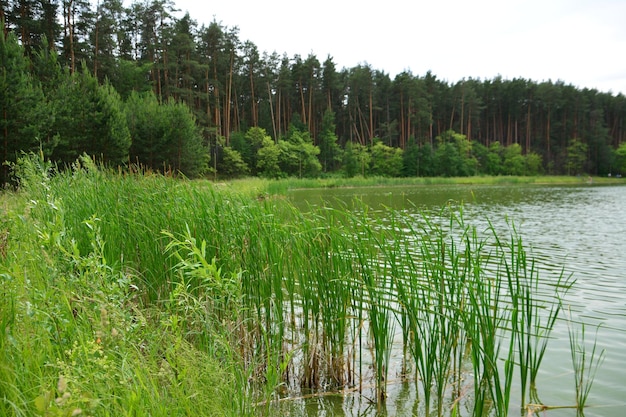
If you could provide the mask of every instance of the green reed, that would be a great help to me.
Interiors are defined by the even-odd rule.
[[[584,409],[592,387],[596,372],[604,359],[604,350],[597,352],[597,337],[591,346],[591,351],[588,350],[588,343],[585,339],[585,327],[584,322],[581,326],[580,331],[573,329],[571,317],[568,322],[568,329],[570,349],[572,364],[574,372],[575,402],[578,417],[584,417]]]
[[[519,370],[522,408],[526,403],[526,390],[530,389],[530,399],[534,402],[539,402],[537,395],[537,378],[540,367],[548,346],[552,331],[561,311],[562,300],[573,284],[562,272],[551,287],[541,289],[540,284],[540,277],[533,260],[528,264],[527,257],[521,239],[511,241],[508,248],[511,253],[511,262],[506,264],[506,273],[511,294],[512,315],[512,324],[517,337],[518,366]],[[541,293],[551,290],[553,291],[543,295]],[[543,301],[546,297],[550,301]]]
[[[144,359],[146,372],[129,375],[128,365],[112,362],[130,381],[131,390],[142,398],[125,398],[132,408],[157,407],[160,381],[151,378],[150,371],[166,381],[167,401],[180,402],[180,410],[194,410],[191,402],[180,398],[193,392],[193,380],[210,383],[188,366],[198,358],[223,376],[224,366],[233,377],[225,379],[237,390],[236,412],[246,414],[258,401],[257,413],[272,414],[273,401],[285,395],[295,396],[353,387],[363,392],[370,383],[375,385],[373,400],[383,407],[388,389],[391,359],[396,333],[402,334],[402,378],[407,379],[410,368],[425,412],[440,415],[470,409],[473,415],[508,414],[513,376],[519,373],[523,408],[528,386],[534,387],[552,329],[561,311],[560,302],[570,283],[562,278],[551,286],[541,283],[536,269],[514,227],[505,241],[491,224],[484,231],[464,222],[462,209],[449,205],[440,212],[417,217],[385,208],[385,221],[359,202],[347,208],[312,207],[301,212],[281,198],[253,198],[208,185],[149,175],[138,176],[101,171],[86,160],[51,179],[33,170],[38,185],[31,191],[37,202],[29,214],[37,220],[29,241],[29,253],[44,245],[45,253],[33,261],[41,276],[49,276],[55,289],[67,284],[65,276],[98,277],[94,282],[123,282],[124,292],[109,286],[107,291],[118,294],[119,303],[107,302],[107,310],[116,311],[123,323],[140,323],[125,355],[136,363]],[[17,286],[3,287],[12,303],[1,307],[0,325],[12,328],[23,296]],[[76,301],[68,294],[51,322],[72,322]],[[579,403],[586,401],[594,374],[589,374],[578,384]],[[56,331],[51,340],[89,339],[73,337],[73,327]],[[194,375],[188,385],[175,385],[177,372]],[[576,362],[577,375],[598,363]],[[19,241],[10,229],[9,254]],[[15,277],[25,267],[16,265],[5,275]],[[134,341],[149,339],[147,349]],[[17,372],[8,367],[6,379]],[[16,390],[12,398],[21,401]]]

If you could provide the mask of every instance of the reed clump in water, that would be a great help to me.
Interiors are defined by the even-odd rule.
[[[526,407],[527,393],[533,391],[551,331],[560,313],[560,301],[572,283],[562,277],[551,283],[542,282],[514,227],[502,233],[490,224],[482,230],[465,222],[461,207],[447,206],[438,214],[417,216],[387,209],[383,220],[357,201],[350,207],[314,207],[301,212],[282,199],[256,199],[203,185],[151,175],[124,175],[101,171],[84,159],[75,169],[50,177],[32,168],[29,196],[35,203],[29,215],[36,220],[38,238],[53,250],[45,252],[55,264],[71,265],[79,277],[89,276],[81,261],[95,255],[100,275],[126,286],[119,309],[131,308],[127,318],[164,331],[173,348],[165,351],[155,344],[146,349],[134,338],[128,348],[143,353],[166,381],[176,381],[176,374],[194,358],[224,366],[232,376],[231,384],[238,392],[237,413],[271,412],[272,403],[285,395],[300,396],[352,388],[382,406],[387,399],[389,375],[394,372],[413,380],[424,413],[442,415],[467,409],[474,415],[506,415],[510,407],[512,383],[517,376],[521,389],[520,408]],[[402,370],[391,370],[393,349],[404,353]],[[589,382],[577,384],[578,404],[587,399]],[[158,388],[159,382],[142,374],[137,384]],[[6,317],[14,317],[15,307],[5,308]],[[15,306],[19,297],[12,293],[9,305]],[[182,389],[172,399],[189,393]],[[264,404],[255,411],[253,403]]]

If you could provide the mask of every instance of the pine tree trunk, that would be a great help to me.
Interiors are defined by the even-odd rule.
[[[431,106],[429,114],[430,115],[429,126],[429,140],[431,147],[433,144],[433,117],[432,106]]]
[[[30,34],[29,27],[23,22],[27,22],[29,19],[29,15],[28,17],[29,11],[26,6],[25,2],[20,2],[20,17],[22,21],[20,32],[21,32],[21,38],[22,46],[24,46],[27,52],[30,50]]]
[[[73,15],[72,10],[73,0],[69,0],[67,4],[67,25],[66,23],[68,33],[70,54],[70,72],[72,75],[75,71],[75,64],[74,41],[74,32]]]
[[[454,117],[455,109],[455,105],[453,104],[452,110],[450,115],[450,119],[449,130],[451,130],[453,129]]]
[[[299,86],[301,102],[301,116],[303,120],[302,120],[304,124],[307,124],[307,120],[305,106],[305,102],[303,89],[301,77],[299,80]]]
[[[547,157],[549,163],[551,160],[551,149],[550,145],[551,125],[551,108],[548,108],[547,120],[546,135],[547,153]]]
[[[231,51],[229,70],[229,79],[227,93],[227,99],[225,104],[224,115],[225,120],[224,127],[224,135],[226,138],[226,142],[228,145],[230,136],[231,126],[231,109],[232,87],[233,79],[234,57],[234,51]]]
[[[271,89],[269,81],[267,83],[268,94],[268,98],[270,107],[270,111],[272,123],[273,132],[275,140],[276,140],[277,136],[276,123],[274,111],[274,106],[273,99],[271,91]]]
[[[401,125],[400,134],[400,143],[403,143],[406,139],[406,131],[405,118],[404,101],[404,97],[402,92],[400,92],[400,127]]]
[[[210,95],[210,90],[209,71],[209,67],[207,66],[205,73],[205,82],[206,104],[206,110],[207,120],[209,124],[211,123],[212,115],[211,116]],[[214,120],[213,119],[213,123],[216,124]]]
[[[530,151],[531,133],[531,110],[530,101],[528,105],[527,116],[526,137],[526,153],[527,155]]]
[[[213,122],[216,128],[216,134],[225,136],[221,130],[222,125],[221,121],[220,108],[219,89],[217,79],[217,57],[215,57],[213,64],[213,79],[215,83],[213,87],[213,95],[215,99],[213,111]],[[228,143],[228,138],[226,138],[226,143]]]
[[[308,124],[307,124],[309,132],[311,133],[313,137],[315,137],[315,133],[313,127],[312,116],[313,110],[312,112],[313,104],[313,91],[312,86],[314,85],[313,74],[312,74],[310,79],[308,93],[309,93],[308,108],[308,114],[307,118]]]
[[[6,17],[4,7],[0,7],[0,21],[4,23],[3,28],[4,36],[5,40],[8,34],[8,30],[6,22]]]
[[[510,113],[508,114],[507,129],[507,135],[506,146],[512,145],[511,144],[512,133],[511,118]]]
[[[252,122],[252,126],[254,127],[258,127],[258,118],[254,86],[253,68],[251,63],[249,70],[250,72],[250,76],[251,98],[251,102]]]
[[[409,97],[407,109],[406,124],[406,129],[404,137],[403,137],[400,142],[400,146],[403,150],[405,148],[406,144],[410,139],[412,135],[412,130],[411,115],[413,110],[412,106],[412,102],[410,98]]]
[[[98,64],[99,42],[99,29],[100,7],[100,3],[98,0],[96,7],[96,13],[95,32],[95,36],[94,59],[94,76],[97,80],[98,76]]]
[[[463,90],[461,97],[461,101],[460,120],[460,133],[463,134],[464,132],[464,120],[465,116],[464,111],[465,107],[464,96],[464,92]]]
[[[282,133],[282,89],[278,88],[277,101],[277,129],[278,133]],[[278,139],[276,135],[274,139],[276,143]]]
[[[373,95],[372,90],[370,87],[369,96],[369,126],[370,140],[370,144],[373,145],[374,128],[373,117]]]
[[[469,106],[467,120],[467,125],[466,136],[469,141],[471,141],[472,129],[472,116],[471,118],[472,111],[471,106]]]

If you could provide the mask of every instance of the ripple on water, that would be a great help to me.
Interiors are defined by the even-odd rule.
[[[574,405],[574,376],[570,349],[568,317],[575,323],[587,322],[585,330],[587,353],[591,350],[596,339],[598,352],[604,350],[604,361],[597,372],[588,402],[591,407],[585,410],[585,417],[622,417],[626,408],[626,379],[624,372],[626,361],[626,261],[622,248],[626,234],[626,187],[588,187],[482,186],[472,187],[470,195],[466,186],[439,187],[418,187],[395,190],[390,194],[371,196],[365,190],[359,190],[360,197],[374,207],[384,204],[421,217],[419,210],[435,213],[448,201],[465,201],[464,216],[466,222],[476,225],[479,232],[487,231],[490,223],[500,232],[506,233],[512,223],[520,234],[529,253],[536,263],[542,280],[553,283],[559,276],[562,270],[577,281],[564,300],[565,310],[561,320],[555,325],[538,380],[540,400],[549,405]],[[570,416],[575,414],[572,409],[548,411],[549,417]],[[343,191],[344,202],[350,203],[355,196]],[[330,200],[338,197],[325,189],[324,194]],[[393,200],[394,194],[402,192],[402,199]],[[345,415],[357,414],[344,409]]]

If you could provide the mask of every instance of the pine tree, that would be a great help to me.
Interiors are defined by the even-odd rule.
[[[172,99],[161,105],[153,92],[131,94],[126,103],[125,108],[126,120],[132,139],[132,144],[130,150],[130,161],[151,169],[179,173],[189,177],[196,177],[207,171],[209,158],[208,150],[203,146],[199,128],[189,107]]]
[[[0,35],[0,180],[0,184],[8,181],[8,168],[3,162],[14,162],[17,156],[22,152],[34,151],[40,148],[49,154],[54,145],[53,141],[47,144],[48,130],[52,115],[39,84],[33,80],[28,70],[29,64],[24,55],[24,50],[13,33],[8,33],[6,37]],[[0,21],[0,30],[3,26]]]
[[[130,144],[130,134],[127,126],[120,96],[109,83],[99,85],[96,78],[85,68],[82,72],[71,74],[66,73],[54,95],[54,103],[57,115],[54,126],[54,132],[59,136],[59,142],[53,154],[53,159],[66,163],[70,163],[83,153],[93,156],[108,164],[121,164],[127,161]]]
[[[209,157],[208,150],[202,146],[202,138],[194,116],[190,108],[183,103],[175,102],[172,98],[164,104],[164,120],[167,128],[165,133],[164,144],[165,147],[164,152],[167,157],[167,161],[176,172],[179,172],[188,177],[196,177],[206,172],[208,168]]]
[[[163,168],[165,164],[165,152],[163,143],[165,134],[163,111],[154,93],[150,91],[145,93],[139,93],[133,92],[126,101],[125,106],[125,112],[127,119],[127,123],[131,136],[132,142],[129,153],[129,158],[131,162],[154,170],[158,170]]]
[[[319,158],[322,164],[323,171],[326,172],[334,171],[337,165],[341,160],[341,149],[337,143],[338,139],[335,131],[336,129],[334,121],[335,116],[332,110],[329,108],[324,113],[321,126],[321,130],[318,139],[319,147],[320,151]]]

